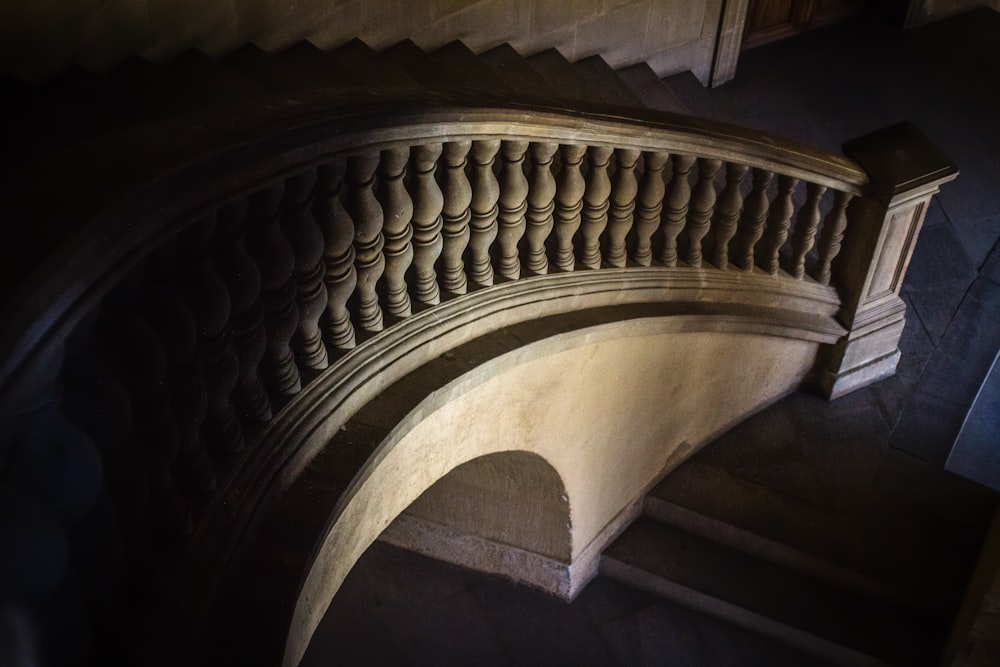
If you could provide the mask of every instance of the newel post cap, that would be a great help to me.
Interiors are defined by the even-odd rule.
[[[844,153],[856,162],[869,174],[872,193],[888,202],[901,195],[924,189],[933,190],[944,183],[955,179],[959,172],[958,167],[925,135],[910,122],[902,122],[845,142],[843,146]]]

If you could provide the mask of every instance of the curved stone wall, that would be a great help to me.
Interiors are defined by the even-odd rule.
[[[714,436],[797,387],[814,365],[819,344],[775,335],[714,331],[711,317],[674,317],[620,322],[555,336],[509,353],[480,366],[428,397],[391,432],[341,499],[301,589],[283,663],[296,665],[331,599],[353,564],[394,518],[450,470],[479,457],[512,450],[536,453],[556,469],[565,486],[570,508],[571,556],[559,593],[571,598],[595,573],[600,552],[633,515],[633,509],[649,487]]]

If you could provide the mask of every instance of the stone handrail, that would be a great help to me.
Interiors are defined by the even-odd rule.
[[[441,354],[457,341],[517,321],[613,304],[677,302],[707,304],[797,336],[828,344],[817,366],[826,393],[836,396],[894,371],[904,309],[898,291],[929,196],[957,172],[922,137],[900,125],[847,146],[858,162],[725,125],[653,112],[573,111],[511,105],[476,106],[443,95],[424,100],[351,102],[332,95],[242,116],[206,114],[101,139],[107,168],[95,168],[92,149],[67,152],[56,179],[29,180],[10,216],[36,222],[3,272],[18,289],[7,301],[0,370],[0,409],[12,499],[60,508],[46,538],[62,544],[68,527],[103,508],[106,533],[118,535],[160,584],[190,577],[211,588],[232,557],[258,506],[287,485],[316,452],[288,432],[307,408],[339,391],[345,418],[373,392],[350,395],[356,375],[398,377],[419,361],[399,363],[417,343],[441,338],[423,354]],[[72,489],[37,483],[54,474],[46,457],[58,446],[81,479]],[[45,597],[67,576],[65,567],[44,588],[24,594]],[[122,191],[97,186],[105,178]]]

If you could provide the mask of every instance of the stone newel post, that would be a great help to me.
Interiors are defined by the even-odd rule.
[[[829,352],[819,379],[824,392],[832,399],[893,374],[900,356],[898,344],[905,322],[905,305],[899,295],[910,259],[931,198],[943,184],[957,178],[958,168],[910,123],[901,123],[848,142],[844,146],[845,153],[861,165],[871,178],[869,194],[853,199],[848,212],[849,223],[842,252],[835,269],[835,282],[843,302],[839,318],[849,331]]]

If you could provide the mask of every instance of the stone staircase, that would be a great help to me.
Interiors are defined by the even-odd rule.
[[[864,512],[835,511],[754,482],[695,459],[675,470],[647,495],[641,516],[603,553],[600,574],[671,599],[841,665],[937,665],[968,573],[968,557],[941,532],[935,537],[925,525],[917,525],[891,508],[869,508]]]
[[[472,89],[497,102],[525,98],[535,102],[571,101],[576,105],[622,105],[685,113],[684,105],[671,94],[648,65],[641,63],[616,72],[598,55],[571,64],[554,48],[524,58],[506,43],[477,56],[459,40],[428,53],[407,39],[379,53],[357,38],[328,53],[305,40],[278,54],[269,54],[250,43],[225,56],[214,59],[197,50],[188,51],[168,64],[154,64],[136,55],[103,75],[75,66],[39,86],[8,77],[0,80],[0,89],[7,99],[20,99],[22,103],[5,111],[9,116],[3,130],[9,164],[117,129],[251,100],[258,104],[295,99],[315,91],[339,88],[363,94],[405,94],[437,89]]]
[[[937,661],[956,603],[954,582],[917,581],[919,572],[897,566],[900,545],[910,544],[868,522],[860,530],[853,520],[717,470],[694,464],[679,468],[647,496],[643,515],[608,548],[602,560],[602,574],[662,595],[841,664],[929,664]],[[14,170],[20,162],[125,127],[142,125],[211,108],[238,107],[243,100],[264,105],[307,97],[310,91],[344,89],[344,95],[421,93],[430,89],[473,89],[489,100],[519,101],[611,111],[623,105],[682,113],[688,111],[645,63],[615,71],[598,55],[571,64],[554,48],[524,58],[505,43],[477,56],[458,40],[429,53],[407,39],[380,53],[356,39],[329,53],[303,41],[279,54],[269,54],[250,44],[220,59],[193,50],[162,66],[134,57],[103,76],[73,68],[38,88],[14,80],[0,81],[0,89],[26,102],[9,111],[16,117],[4,125],[7,158],[0,168]],[[917,569],[962,572],[952,562],[922,558]]]

